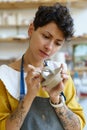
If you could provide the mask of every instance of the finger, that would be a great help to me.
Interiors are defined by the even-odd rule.
[[[31,82],[33,82],[38,79],[40,80],[40,74],[36,72],[31,72],[33,73],[29,73],[26,77],[28,81],[29,80]]]
[[[64,65],[62,63],[60,67],[63,69],[64,69]]]
[[[41,72],[41,70],[40,69],[33,66],[29,64],[27,67],[27,72],[29,73],[33,73],[35,75],[36,74],[40,74]]]
[[[40,82],[40,76],[31,76],[31,78],[29,74],[28,77],[27,75],[25,79],[27,83],[33,86],[35,84],[39,84]]]
[[[28,67],[28,72],[31,72],[29,71],[34,72],[40,74],[41,74],[41,72],[40,68],[35,67],[29,64]]]
[[[28,73],[30,71],[34,71],[35,69],[35,67],[29,64],[28,63],[27,69]]]
[[[69,79],[69,75],[65,73],[61,74],[62,79]]]
[[[40,79],[38,78],[36,78],[32,81],[34,81],[34,85],[35,83],[37,88],[38,87],[40,86]]]
[[[66,64],[61,64],[61,70],[62,72],[66,72],[67,74],[67,68]]]

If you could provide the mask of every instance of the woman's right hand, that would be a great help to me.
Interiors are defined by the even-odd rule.
[[[28,65],[27,71],[27,75],[25,79],[27,87],[27,94],[31,95],[33,99],[34,98],[35,98],[38,92],[40,85],[40,80],[41,82],[40,75],[40,69],[35,67],[31,65]]]

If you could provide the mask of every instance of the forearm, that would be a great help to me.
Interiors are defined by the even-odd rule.
[[[64,128],[64,130],[81,130],[81,126],[78,116],[69,109],[68,109],[66,105],[64,104],[63,106],[55,109],[56,112]]]
[[[6,130],[20,130],[20,129],[27,114],[31,106],[33,100],[30,98],[32,100],[28,100],[30,99],[26,96],[25,95],[24,99],[21,100],[18,106],[14,112],[12,113],[11,114],[8,118],[6,122]]]

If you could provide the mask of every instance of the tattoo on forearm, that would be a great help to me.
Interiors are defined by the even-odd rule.
[[[24,105],[24,100],[21,100],[20,104],[17,109],[16,109],[14,113],[11,114],[9,120],[10,118],[11,123],[13,121],[15,121],[16,125],[16,127],[20,127],[20,123],[21,125],[24,119],[24,114],[25,112],[24,107],[23,103]]]
[[[56,109],[56,112],[65,130],[75,130],[76,129],[77,130],[77,128],[80,130],[80,122],[78,118],[72,111],[67,108],[66,108],[65,104],[60,110]]]

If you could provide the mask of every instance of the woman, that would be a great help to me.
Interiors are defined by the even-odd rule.
[[[43,86],[42,88],[41,84],[43,79],[41,76],[41,72],[46,64],[48,66],[52,65],[55,66],[55,63],[52,61],[46,61],[46,58],[47,59],[58,51],[59,51],[63,44],[70,39],[73,35],[73,21],[70,15],[69,11],[66,7],[56,3],[55,5],[51,6],[43,6],[39,7],[32,24],[31,23],[28,30],[29,40],[29,47],[21,59],[13,63],[8,66],[3,64],[0,68],[0,97],[1,101],[0,106],[0,130],[35,130],[82,130],[85,124],[84,114],[82,109],[81,107],[77,102],[75,98],[75,90],[73,82],[70,76],[64,68],[64,67],[63,63],[61,66],[61,73],[62,81],[59,82],[56,86],[51,89],[47,86]],[[64,102],[64,97],[66,97],[66,99]]]

